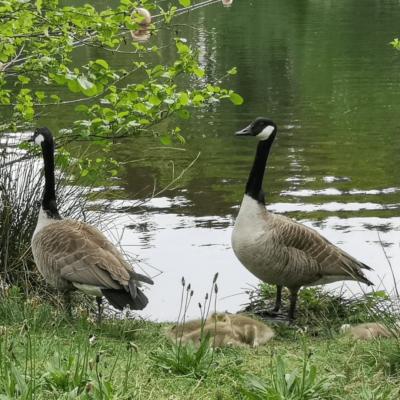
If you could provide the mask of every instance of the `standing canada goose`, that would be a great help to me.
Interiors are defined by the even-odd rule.
[[[294,319],[294,314],[298,292],[301,286],[325,284],[343,280],[355,280],[369,285],[373,285],[363,274],[362,269],[371,269],[331,243],[314,230],[298,223],[284,216],[272,214],[266,210],[265,194],[262,188],[264,175],[270,150],[277,133],[277,127],[274,122],[266,118],[257,118],[252,124],[240,131],[236,132],[236,136],[251,136],[259,140],[253,166],[250,173],[241,207],[232,232],[232,246],[236,256],[245,267],[258,278],[267,283],[277,285],[277,295],[276,302],[273,312],[277,314],[281,305],[281,294],[282,286],[287,287],[291,293],[290,300],[289,319]]]
[[[98,305],[98,318],[101,322],[102,295],[116,308],[121,310],[128,304],[132,310],[141,310],[147,306],[148,299],[139,288],[142,282],[153,284],[151,279],[134,271],[131,265],[126,262],[121,254],[109,240],[96,228],[86,223],[73,220],[63,220],[58,211],[56,202],[54,164],[54,139],[51,132],[47,127],[37,128],[32,137],[31,141],[42,148],[45,176],[45,187],[37,224],[31,241],[34,260],[40,272],[47,282],[63,294],[66,308],[70,312],[70,291],[79,290],[96,297]]]

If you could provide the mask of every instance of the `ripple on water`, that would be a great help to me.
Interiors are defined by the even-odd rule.
[[[284,197],[288,196],[299,197],[326,196],[331,196],[354,195],[387,195],[396,193],[400,192],[400,188],[394,187],[389,188],[381,189],[364,190],[354,189],[347,191],[342,191],[338,189],[334,188],[327,188],[319,190],[306,189],[296,190],[287,190],[281,191],[280,196]]]

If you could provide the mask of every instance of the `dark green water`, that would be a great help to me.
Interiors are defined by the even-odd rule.
[[[273,211],[286,212],[299,219],[318,220],[322,233],[335,243],[348,245],[346,250],[359,257],[381,252],[376,230],[387,234],[384,239],[396,264],[400,267],[399,233],[400,173],[400,53],[388,44],[400,34],[400,3],[387,0],[339,0],[335,1],[287,0],[235,0],[230,8],[223,7],[221,1],[179,17],[180,36],[202,49],[201,64],[208,76],[199,83],[213,83],[229,69],[237,66],[238,73],[220,85],[234,90],[246,100],[242,106],[235,106],[229,101],[207,109],[191,109],[192,117],[189,121],[172,118],[165,125],[157,127],[158,132],[180,125],[187,143],[183,146],[176,143],[170,148],[163,147],[154,137],[126,141],[115,151],[115,158],[141,160],[123,166],[119,175],[128,200],[149,197],[153,191],[154,181],[161,190],[201,153],[199,159],[170,190],[162,193],[162,204],[153,208],[131,226],[134,239],[139,241],[144,249],[154,249],[147,255],[150,263],[168,273],[168,253],[181,254],[180,260],[186,258],[175,275],[190,274],[189,269],[202,270],[201,262],[192,267],[193,256],[211,265],[207,282],[212,280],[212,272],[234,263],[240,268],[229,247],[230,227],[237,212],[234,207],[239,205],[257,145],[252,139],[234,138],[234,133],[259,116],[271,117],[279,127],[277,139],[272,150],[265,182],[267,197]],[[81,65],[89,57],[105,58],[113,67],[132,65],[133,56],[103,54],[95,49],[80,49],[79,54]],[[42,120],[56,131],[76,119],[74,114],[55,112]],[[172,37],[170,32],[163,30],[148,42],[149,46],[166,44]],[[200,246],[222,246],[221,258],[214,253],[200,252]],[[382,272],[386,263],[380,253],[375,270]],[[176,59],[176,53],[172,50],[165,55],[168,63]],[[151,310],[152,315],[162,319],[170,314]],[[233,292],[242,286],[243,280],[228,288]],[[187,228],[183,237],[175,235],[178,228]],[[167,233],[166,238],[157,236],[160,229]],[[221,239],[213,236],[220,227]],[[154,222],[162,213],[164,222]],[[212,238],[198,242],[198,237]],[[332,231],[323,231],[328,225]]]
[[[259,116],[266,116],[274,120],[280,129],[271,155],[265,188],[270,202],[293,202],[322,203],[334,201],[347,202],[370,202],[393,205],[399,203],[400,193],[383,194],[369,191],[400,187],[400,86],[400,54],[387,44],[399,33],[400,6],[392,1],[363,1],[362,8],[358,1],[297,1],[235,0],[230,8],[223,7],[220,2],[196,10],[178,18],[179,23],[197,28],[181,28],[180,34],[202,50],[201,65],[207,72],[206,82],[214,82],[233,66],[237,67],[238,73],[222,84],[237,91],[246,100],[242,106],[235,106],[228,101],[209,109],[191,109],[192,117],[188,122],[175,118],[157,129],[158,133],[179,124],[187,141],[181,152],[161,147],[157,140],[145,138],[127,141],[116,152],[116,158],[132,157],[145,160],[123,167],[121,178],[128,197],[152,193],[146,188],[155,178],[161,187],[167,185],[172,177],[172,162],[178,175],[201,152],[201,156],[179,183],[178,188],[185,189],[184,195],[190,202],[183,212],[195,215],[226,215],[232,206],[239,203],[257,144],[250,140],[234,138],[233,134]],[[134,56],[102,54],[97,49],[79,50],[80,63],[84,64],[87,56],[107,57],[107,61],[114,67],[131,65]],[[73,121],[74,115],[55,112],[50,118],[46,117],[43,121],[56,129]],[[398,216],[398,207],[387,210],[354,212],[359,215]],[[166,44],[171,37],[169,31],[160,31],[159,35],[150,39],[149,46]],[[347,179],[343,181],[326,182],[322,179],[328,176]],[[334,195],[319,191],[333,187],[339,191]],[[311,190],[308,196],[296,196],[296,191]],[[166,60],[171,63],[176,57],[172,49]],[[153,56],[152,62],[161,62]]]

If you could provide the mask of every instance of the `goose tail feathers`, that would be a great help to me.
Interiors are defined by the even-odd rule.
[[[373,271],[373,269],[365,264],[360,262],[362,270],[363,269],[367,269],[365,270]]]
[[[112,306],[122,311],[128,304],[131,310],[141,310],[145,308],[148,303],[148,299],[140,289],[136,287],[136,295],[133,299],[129,290],[128,292],[124,289],[119,290],[117,289],[101,289],[101,292]]]

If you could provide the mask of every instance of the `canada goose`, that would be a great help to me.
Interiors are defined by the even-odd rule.
[[[41,146],[43,155],[45,176],[45,187],[37,224],[31,241],[34,260],[40,272],[47,282],[64,294],[66,309],[70,312],[70,291],[80,290],[90,295],[96,296],[98,307],[98,317],[101,322],[101,305],[103,294],[114,308],[121,310],[128,304],[132,310],[141,310],[148,304],[148,299],[139,288],[142,282],[153,284],[151,279],[134,271],[131,265],[126,262],[121,254],[115,247],[98,229],[86,223],[67,219],[63,220],[58,211],[55,192],[54,155],[54,140],[52,132],[46,127],[36,129],[30,141],[34,141],[36,145]]]
[[[258,278],[267,283],[277,285],[277,295],[276,302],[273,312],[277,314],[281,305],[281,294],[282,286],[287,287],[291,293],[290,300],[289,319],[293,321],[298,292],[301,286],[324,284],[342,280],[355,280],[369,285],[373,285],[363,273],[361,269],[371,269],[331,243],[314,230],[298,223],[284,216],[272,214],[266,210],[265,194],[262,188],[264,175],[270,150],[277,133],[277,127],[274,122],[266,118],[257,118],[252,124],[240,131],[236,132],[236,136],[250,136],[259,139],[255,159],[250,173],[241,207],[232,232],[232,246],[236,256],[245,267]]]
[[[214,313],[209,316],[208,321],[212,322],[215,320],[230,324],[237,335],[239,335],[239,340],[253,347],[257,347],[260,345],[265,345],[274,335],[274,331],[265,324],[255,319],[239,314]]]
[[[380,323],[366,323],[353,327],[347,324],[343,325],[341,328],[341,332],[353,337],[359,340],[369,340],[379,338],[388,338],[396,336],[396,332],[400,333],[400,323],[396,322],[392,328],[390,328]]]
[[[177,344],[187,345],[189,342],[193,342],[196,349],[200,347],[202,340],[210,332],[210,343],[212,347],[219,347],[219,348],[231,346],[234,347],[247,347],[247,344],[239,339],[239,337],[232,328],[229,323],[208,323],[204,326],[203,331],[199,329],[186,334],[181,337],[177,339]]]
[[[170,327],[165,328],[165,331],[168,336],[177,338],[197,330],[201,329],[201,325],[205,326],[207,322],[207,320],[203,320],[199,319],[201,320],[194,320],[186,322],[182,324],[177,324]]]
[[[197,320],[180,325],[176,325],[169,329],[167,328],[166,333],[169,338],[177,344],[182,345],[186,345],[190,342],[194,343],[195,348],[199,348],[204,337],[210,332],[210,344],[214,347],[224,347],[228,346],[241,347],[247,347],[246,343],[240,341],[239,336],[232,328],[231,324],[224,322],[215,322]],[[201,328],[202,322],[204,323],[203,328]]]
[[[212,313],[207,320],[196,320],[166,328],[166,334],[170,339],[179,343],[185,344],[192,340],[196,343],[201,341],[201,337],[210,332],[211,337],[218,347],[224,346],[228,344],[241,347],[248,345],[255,347],[266,344],[274,335],[273,330],[266,325],[260,322],[242,315],[235,315],[224,313]],[[203,323],[203,333],[201,328]]]

